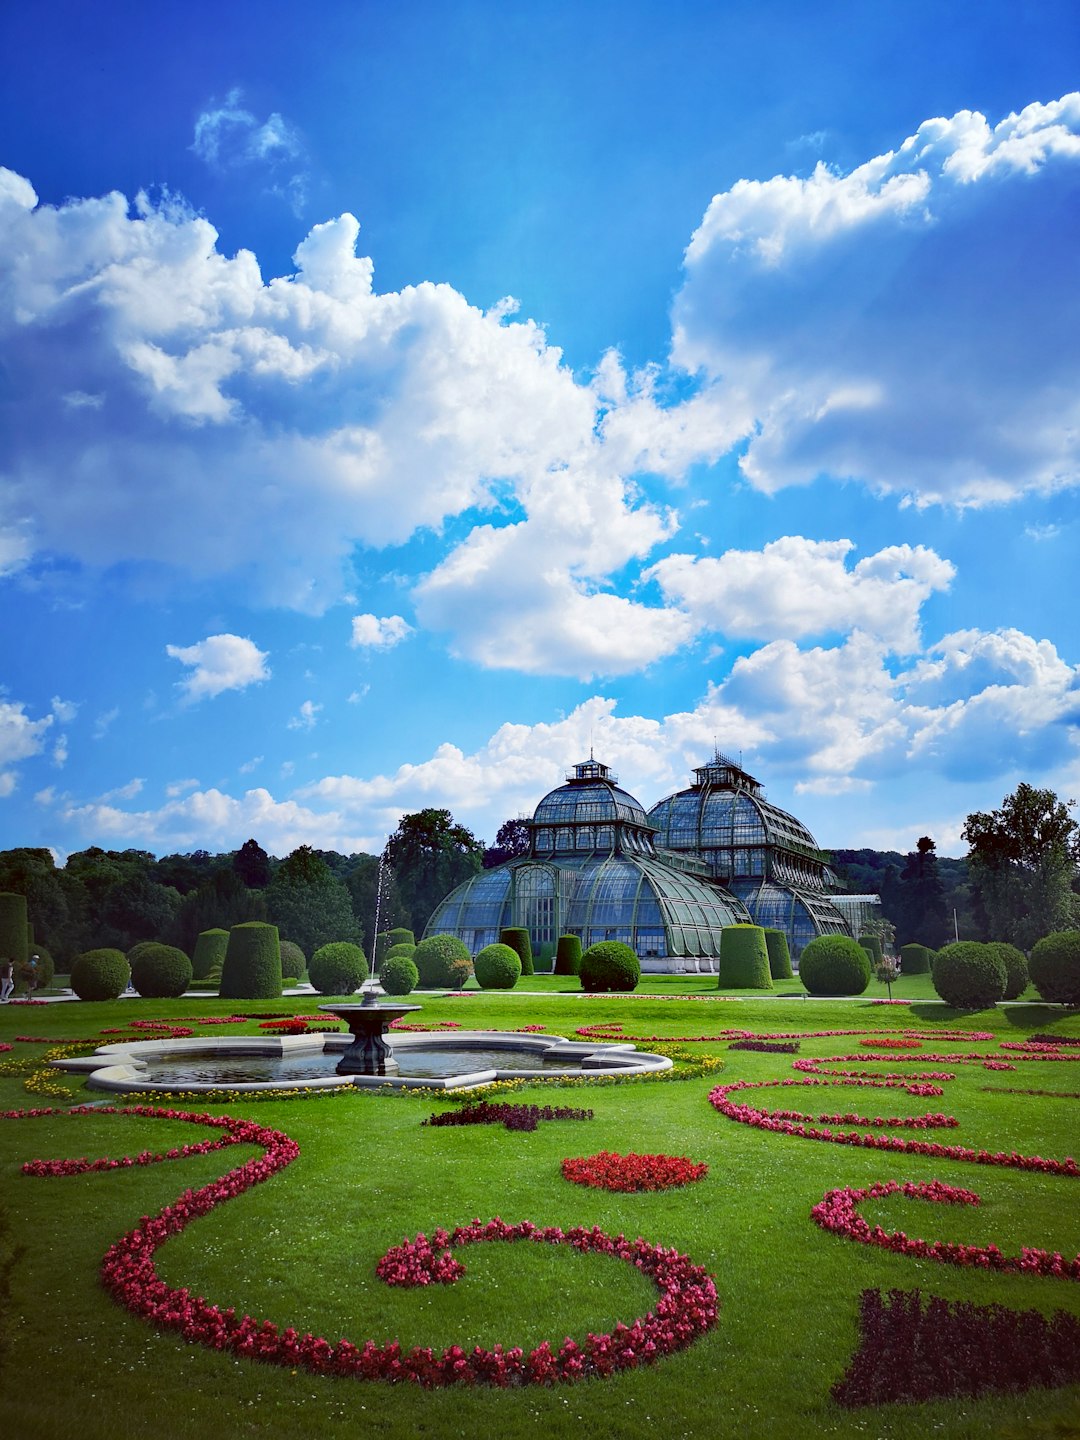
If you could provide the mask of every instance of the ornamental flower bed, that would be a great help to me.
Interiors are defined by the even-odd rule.
[[[764,1053],[797,1053],[799,1049],[799,1041],[778,1042],[755,1039],[751,1040],[735,1040],[729,1044],[728,1049],[738,1051],[750,1051]]]
[[[561,1167],[564,1178],[576,1184],[619,1192],[657,1191],[681,1186],[701,1180],[709,1173],[707,1164],[697,1164],[686,1158],[662,1154],[637,1154],[633,1152],[625,1155],[603,1151],[591,1156],[564,1159]]]
[[[563,1120],[588,1120],[594,1118],[592,1109],[481,1101],[468,1103],[457,1110],[433,1115],[421,1123],[427,1126],[437,1127],[491,1124],[503,1124],[508,1131],[528,1132],[535,1131],[540,1121]]]
[[[847,1408],[891,1402],[919,1402],[953,1396],[976,1396],[987,1392],[1018,1393],[1035,1386],[1063,1386],[1080,1381],[1080,1319],[1060,1310],[1049,1318],[1035,1310],[1016,1311],[999,1305],[979,1305],[930,1297],[924,1300],[919,1291],[890,1290],[886,1301],[875,1288],[862,1291],[859,1316],[860,1344],[844,1376],[831,1388],[834,1401]]]
[[[917,1050],[922,1048],[923,1041],[911,1038],[877,1036],[862,1039],[858,1042],[863,1047],[883,1049],[910,1050]]]

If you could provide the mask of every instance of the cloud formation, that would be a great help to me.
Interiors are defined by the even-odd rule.
[[[295,213],[299,213],[306,201],[307,185],[305,146],[298,130],[278,112],[273,112],[262,123],[243,104],[243,94],[239,88],[232,88],[223,101],[212,100],[196,119],[191,150],[212,169],[223,170],[257,167],[268,171],[276,178],[274,187],[287,198]]]
[[[192,669],[178,684],[187,700],[193,701],[216,696],[228,690],[238,690],[270,678],[270,672],[266,665],[269,653],[260,651],[250,639],[230,634],[217,634],[188,647],[166,646],[166,654]]]
[[[356,648],[383,649],[393,648],[409,635],[413,630],[402,617],[397,615],[378,617],[370,613],[353,616],[352,623],[351,646]]]

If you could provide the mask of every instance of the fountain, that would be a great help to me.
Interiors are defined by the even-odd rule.
[[[423,1008],[417,1005],[379,1005],[375,989],[365,992],[361,1004],[322,1004],[319,1008],[346,1022],[354,1039],[344,1052],[336,1067],[336,1073],[343,1075],[397,1075],[400,1069],[386,1035],[390,1023],[408,1013]]]

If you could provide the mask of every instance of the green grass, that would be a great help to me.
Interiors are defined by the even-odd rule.
[[[592,1107],[593,1121],[545,1123],[533,1134],[512,1134],[499,1127],[423,1128],[421,1120],[450,1102],[414,1097],[355,1096],[230,1106],[297,1139],[302,1154],[285,1172],[222,1206],[169,1242],[158,1258],[163,1277],[219,1303],[328,1336],[430,1345],[557,1342],[643,1314],[655,1294],[639,1274],[618,1262],[550,1246],[474,1246],[460,1253],[469,1273],[457,1286],[391,1291],[373,1276],[375,1260],[402,1237],[479,1217],[601,1227],[677,1247],[715,1274],[722,1307],[717,1328],[686,1351],[649,1369],[566,1388],[427,1391],[324,1379],[234,1360],[158,1332],[113,1304],[98,1286],[97,1269],[106,1247],[139,1219],[253,1154],[239,1148],[141,1169],[61,1179],[29,1179],[18,1172],[25,1158],[134,1153],[203,1137],[186,1124],[104,1117],[0,1121],[0,1274],[9,1292],[0,1327],[0,1406],[6,1433],[33,1440],[127,1436],[324,1435],[557,1437],[722,1436],[1062,1436],[1077,1433],[1080,1388],[844,1412],[828,1399],[854,1348],[857,1297],[865,1286],[914,1288],[953,1299],[1080,1313],[1080,1285],[982,1273],[891,1256],[821,1233],[808,1218],[810,1209],[831,1186],[939,1178],[982,1195],[977,1211],[891,1199],[865,1211],[869,1219],[925,1237],[1080,1251],[1080,1181],[820,1144],[757,1131],[717,1116],[705,1099],[715,1079],[551,1090],[538,1085],[510,1098]],[[711,977],[648,977],[641,997],[582,997],[563,976],[528,978],[533,995],[491,991],[466,998],[421,994],[422,1018],[504,1029],[535,1022],[569,1036],[577,1025],[617,1020],[630,1034],[703,1035],[731,1026],[771,1030],[916,1026],[991,1029],[1004,1040],[1047,1027],[1080,1036],[1080,1017],[1034,1003],[961,1017],[938,1003],[890,1008],[854,1001],[753,999],[715,1003],[650,997],[716,994]],[[823,1108],[902,1114],[940,1108],[957,1116],[961,1128],[927,1138],[1060,1157],[1076,1150],[1080,1101],[1004,1094],[1008,1086],[1080,1092],[1080,1064],[1030,1063],[1000,1074],[964,1065],[939,1101],[850,1088],[819,1093]],[[578,1188],[560,1178],[560,1159],[604,1149],[681,1153],[711,1166],[707,1179],[684,1190],[628,1197]],[[226,1001],[190,999],[19,1008],[0,1011],[0,1041],[18,1034],[96,1038],[99,1029],[135,1018],[230,1013]],[[725,1080],[791,1076],[790,1057],[729,1051],[719,1042],[695,1048],[726,1058]],[[0,1075],[0,1109],[49,1103],[24,1091],[20,1076]],[[852,1040],[803,1040],[801,1055],[834,1055],[858,1048]],[[933,997],[927,976],[904,977],[893,991],[918,1002]],[[318,1000],[293,999],[240,1007],[310,1013]],[[41,1054],[45,1046],[19,1044],[0,1060]]]

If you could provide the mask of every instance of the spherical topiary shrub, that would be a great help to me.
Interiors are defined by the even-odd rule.
[[[506,945],[495,943],[485,947],[475,956],[474,967],[477,981],[482,989],[512,989],[521,975],[521,962],[517,951]]]
[[[563,935],[558,938],[555,962],[554,973],[564,975],[578,975],[580,971],[582,952],[581,938],[576,935]]]
[[[386,932],[388,946],[388,950],[397,946],[406,945],[415,949],[416,941],[414,932],[410,929],[403,927],[394,927]]]
[[[1026,957],[1018,947],[1006,942],[990,942],[988,947],[997,953],[1004,964],[1006,975],[1005,989],[1002,998],[1006,1000],[1016,1000],[1028,986],[1030,977]]]
[[[387,951],[383,960],[401,956],[405,956],[411,958],[415,951],[416,947],[415,943],[402,943],[391,946]]]
[[[28,933],[27,904],[24,895],[0,891],[0,957],[11,958],[17,970],[28,958]]]
[[[219,993],[225,999],[257,999],[280,998],[282,981],[278,928],[266,922],[244,922],[231,928],[222,969]]]
[[[135,943],[125,954],[133,973],[136,962],[143,954],[150,953],[155,947],[163,942],[152,940],[146,940]]]
[[[520,927],[507,927],[500,930],[499,943],[506,944],[515,950],[521,961],[521,975],[526,976],[534,975],[534,967],[530,936],[527,929]]]
[[[849,936],[831,934],[819,936],[810,941],[802,950],[799,961],[799,977],[807,991],[813,995],[854,995],[863,993],[869,984],[871,976],[871,967],[868,953],[860,944]]]
[[[140,995],[150,998],[177,998],[185,992],[192,980],[192,963],[186,954],[178,948],[154,942],[145,942],[138,947],[138,953],[130,963],[132,983]]]
[[[718,972],[718,989],[772,989],[767,943],[763,928],[752,924],[736,924],[722,928]]]
[[[1043,1000],[1080,1007],[1080,929],[1051,933],[1036,943],[1031,952],[1029,963],[1030,977]]]
[[[880,937],[876,935],[866,934],[858,936],[858,942],[869,954],[872,969],[881,963],[883,956],[883,950]]]
[[[772,927],[763,927],[768,954],[771,979],[792,979],[793,975],[789,946],[786,933],[782,930]]]
[[[396,955],[385,960],[380,973],[380,983],[385,994],[393,996],[407,995],[416,987],[418,980],[417,968],[410,957],[405,955]]]
[[[302,979],[307,968],[307,960],[302,948],[295,942],[285,940],[280,942],[280,952],[283,981],[288,980],[296,982]]]
[[[626,944],[616,941],[601,941],[590,946],[583,954],[579,973],[582,990],[589,992],[629,992],[635,990],[640,978],[640,963],[634,951]]]
[[[900,950],[901,974],[907,975],[929,973],[931,967],[930,962],[931,952],[925,945],[917,943],[910,943],[902,946]]]
[[[423,939],[417,946],[412,958],[417,970],[419,986],[426,988],[460,988],[459,974],[452,967],[454,961],[466,960],[471,965],[471,957],[467,947],[458,937],[448,934],[436,934]]]
[[[947,945],[937,953],[932,970],[933,985],[939,996],[948,1004],[958,1009],[971,1010],[989,1008],[1003,997],[1006,984],[1005,964],[993,947],[973,941],[963,941]]]
[[[127,986],[131,973],[130,967],[124,953],[114,949],[104,948],[85,952],[77,957],[72,966],[70,977],[71,988],[80,999],[96,1001],[113,1000],[120,996]]]
[[[312,955],[308,970],[309,980],[314,989],[323,995],[350,995],[358,989],[368,977],[369,969],[366,957],[360,947],[350,942],[332,942],[323,946]]]
[[[215,973],[220,976],[228,944],[229,931],[219,928],[212,928],[199,933],[192,958],[193,980],[205,980]]]

